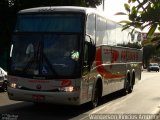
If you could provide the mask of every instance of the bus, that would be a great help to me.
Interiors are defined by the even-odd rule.
[[[10,60],[8,74],[8,81],[9,81],[7,90],[9,99],[20,101],[29,101],[37,104],[42,103],[48,103],[70,105],[80,105],[88,102],[93,108],[97,106],[101,98],[116,91],[122,90],[124,94],[131,93],[136,82],[141,79],[142,54],[141,43],[141,33],[138,31],[130,29],[122,30],[123,27],[119,24],[106,18],[104,14],[95,9],[91,8],[68,6],[59,6],[55,7],[43,7],[31,8],[19,11],[17,15],[17,20],[11,43]]]

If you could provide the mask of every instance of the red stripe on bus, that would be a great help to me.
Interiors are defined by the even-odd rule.
[[[101,48],[98,48],[96,51],[96,64],[97,70],[99,73],[101,75],[106,78],[121,78],[126,76],[122,74],[118,75],[112,74],[111,72],[107,71],[103,65],[102,59],[102,55]]]

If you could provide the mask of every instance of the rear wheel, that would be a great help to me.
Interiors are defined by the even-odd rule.
[[[129,92],[129,81],[127,79],[125,83],[125,88],[123,89],[124,95],[127,95]]]
[[[127,95],[131,89],[129,81],[129,75],[125,81],[124,88],[122,90],[122,95]]]
[[[134,86],[132,82],[131,82],[129,86],[129,88],[128,93],[132,93],[133,89],[133,85]]]
[[[135,73],[133,73],[132,76],[132,81],[130,82],[129,89],[129,93],[132,93],[135,82]]]

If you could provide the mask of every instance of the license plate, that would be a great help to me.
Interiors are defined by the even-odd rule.
[[[44,101],[45,100],[45,96],[43,95],[32,95],[32,99],[33,99],[37,101]]]

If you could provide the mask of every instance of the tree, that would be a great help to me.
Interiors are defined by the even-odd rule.
[[[129,19],[129,21],[121,21],[121,23],[124,23],[124,29],[126,29],[130,27],[138,28],[142,30],[145,28],[149,28],[147,35],[148,38],[151,39],[151,42],[158,42],[160,41],[160,37],[159,36],[153,37],[153,35],[156,29],[160,30],[160,1],[158,0],[128,0],[128,3],[125,3],[124,5],[126,12],[127,13],[124,13],[120,12],[116,14],[118,15],[127,15]]]
[[[21,9],[29,8],[33,7],[46,6],[77,6],[90,7],[88,6],[92,7],[95,7],[101,4],[102,4],[102,0],[36,0],[32,1],[28,0],[9,0],[11,5],[13,5],[17,6]]]
[[[11,34],[13,30],[15,22],[15,17],[16,13],[14,8],[13,10],[13,8],[9,6],[9,1],[5,0],[0,0],[0,66],[4,69],[8,68],[7,67],[7,59],[9,56],[10,42]]]
[[[123,28],[124,29],[126,29],[130,27],[137,28],[138,28],[141,30],[148,28],[147,37],[147,39],[142,43],[144,43],[143,46],[143,61],[145,65],[148,65],[149,59],[154,55],[159,56],[157,51],[159,51],[160,45],[160,34],[158,35],[156,35],[154,34],[156,30],[159,30],[160,32],[160,1],[158,0],[128,0],[128,3],[125,3],[124,5],[126,12],[127,13],[124,13],[120,12],[116,14],[118,15],[127,15],[129,19],[128,21],[121,21],[121,23],[124,23]]]
[[[144,46],[143,49],[143,64],[144,66],[148,66],[148,65],[150,61],[149,61],[151,57],[155,55],[155,47],[151,45],[146,45],[148,46]]]

